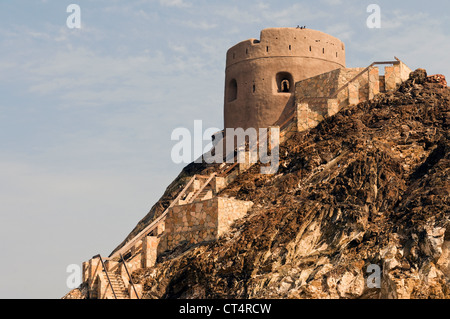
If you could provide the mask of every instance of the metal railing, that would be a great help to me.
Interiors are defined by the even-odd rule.
[[[356,75],[356,76],[351,79],[332,94],[328,99],[332,99],[334,98],[351,83],[368,71],[369,69],[375,65],[397,64],[401,63],[400,62],[400,60],[395,57],[396,61],[384,61],[374,62],[372,63],[362,71]]]
[[[120,254],[120,257],[122,261],[127,274],[129,279],[130,284],[131,284],[134,291],[137,299],[141,299],[140,298],[134,284],[131,276],[128,270],[128,268],[122,254]]]
[[[117,299],[117,296],[114,290],[112,283],[105,265],[103,261],[103,259],[100,254],[99,254],[92,257],[93,259],[98,258],[100,259],[102,265],[103,271],[105,271],[108,282],[108,286],[106,287],[105,293],[105,295],[109,285],[110,286],[113,293],[115,299]]]
[[[132,239],[128,242],[121,248],[112,254],[111,253],[110,258],[114,258],[127,251],[138,241],[147,235],[157,227],[165,218],[170,208],[174,206],[182,197],[190,186],[196,179],[196,175],[194,175],[179,194],[171,203],[168,208],[166,208],[164,212],[149,225],[140,232]]]
[[[189,199],[189,202],[192,203],[199,195],[204,189],[211,181],[217,174],[218,173],[212,173],[206,181],[194,195],[193,197]]]

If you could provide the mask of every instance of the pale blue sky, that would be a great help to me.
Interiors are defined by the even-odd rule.
[[[412,68],[423,67],[430,73],[450,74],[448,55],[450,48],[449,1],[359,1],[343,0],[297,1],[126,0],[66,1],[62,0],[22,1],[0,0],[0,240],[2,247],[0,298],[59,298],[69,291],[66,285],[66,265],[81,263],[97,253],[108,255],[148,211],[183,167],[172,163],[170,153],[174,143],[170,138],[172,130],[178,127],[192,128],[195,120],[203,120],[204,126],[222,128],[224,67],[226,50],[236,43],[249,38],[258,38],[261,29],[269,27],[292,27],[302,25],[329,33],[345,41],[348,67],[364,67],[376,60],[392,60],[395,54]],[[381,6],[382,29],[367,29],[367,7],[371,2]],[[66,7],[72,3],[80,4],[82,29],[68,29]]]

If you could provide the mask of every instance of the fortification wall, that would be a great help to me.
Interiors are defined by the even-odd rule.
[[[228,231],[233,221],[244,216],[253,204],[252,202],[242,201],[229,198],[215,197],[211,199],[172,207],[169,211],[165,222],[166,226],[165,231],[159,242],[158,249],[158,254],[165,252],[164,251],[171,250],[181,245],[186,244],[192,245],[193,244],[215,240]]]
[[[392,66],[389,66],[385,67],[385,84],[386,90],[394,90],[398,88],[402,82],[408,78],[410,73],[411,73],[411,69],[403,63],[401,61],[400,63]]]
[[[295,101],[297,110],[298,124],[298,130],[304,130],[315,126],[327,116],[333,115],[343,108],[351,104],[355,104],[369,99],[379,92],[379,73],[377,67],[371,67],[366,72],[364,68],[343,68],[331,71],[296,83],[295,95],[296,97]]]
[[[382,91],[392,91],[398,88],[399,85],[408,78],[411,71],[405,64],[398,60],[393,62],[392,66],[385,66],[385,76],[379,76],[379,68],[375,66],[367,68],[343,68],[331,71],[296,83],[295,94],[295,101],[297,117],[297,127],[298,131],[305,130],[314,127],[327,116],[331,116],[335,114],[344,107],[357,104],[361,102],[369,100]]]
[[[260,40],[250,39],[239,43],[228,50],[227,54],[224,103],[224,128],[268,127],[277,121],[282,122],[293,111],[295,86],[296,82],[333,70],[345,67],[345,45],[338,39],[317,30],[293,28],[270,28],[261,31]]]

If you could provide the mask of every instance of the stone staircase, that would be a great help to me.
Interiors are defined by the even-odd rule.
[[[83,262],[83,282],[88,285],[89,299],[139,299],[139,293],[132,281],[129,270],[121,255],[122,262],[114,261],[108,258],[104,258],[99,255],[97,255],[84,264]]]
[[[129,296],[128,290],[124,282],[120,273],[116,272],[109,272],[108,274],[111,285],[115,295],[117,299],[130,299]],[[106,274],[103,270],[103,274],[106,278],[107,280]]]
[[[213,194],[212,190],[210,189],[204,189],[198,194],[196,199],[194,200],[196,201],[200,201],[212,198]]]
[[[176,203],[176,205],[182,205],[191,203],[195,201],[199,201],[212,198],[215,192],[215,191],[210,184],[214,177],[215,177],[214,173],[208,176],[195,175],[193,181],[190,186],[186,189],[185,193]]]

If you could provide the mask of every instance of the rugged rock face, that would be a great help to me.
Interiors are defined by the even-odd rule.
[[[425,70],[418,69],[395,93],[381,94],[373,100],[349,108],[322,122],[314,129],[300,133],[280,147],[280,168],[276,176],[259,175],[259,166],[255,165],[219,194],[255,202],[248,215],[235,223],[232,231],[214,243],[202,245],[161,258],[156,267],[137,271],[132,275],[136,281],[144,285],[144,298],[450,298],[449,130],[450,118],[450,90],[439,81],[427,77]],[[370,288],[367,284],[369,265],[378,266],[381,271],[380,288]],[[206,169],[197,165],[196,171]]]

